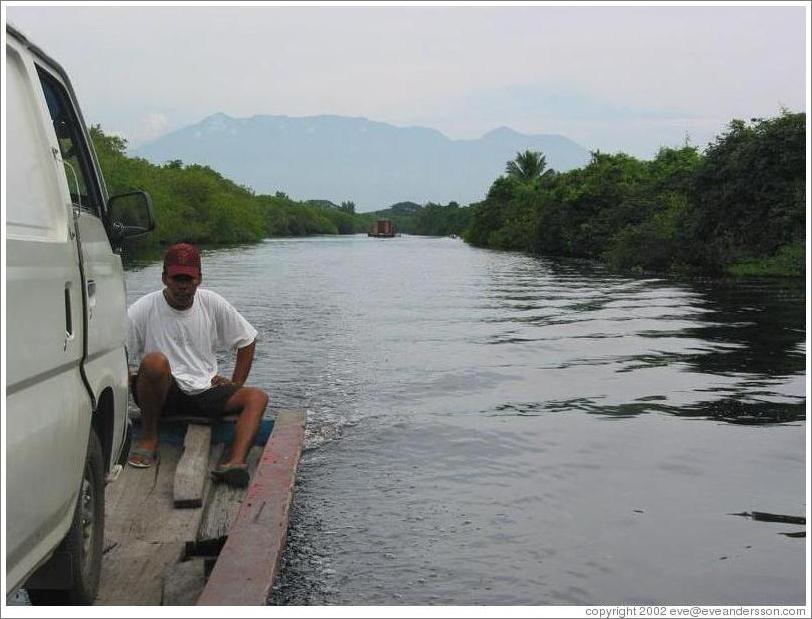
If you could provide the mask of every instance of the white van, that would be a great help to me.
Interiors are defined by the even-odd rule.
[[[150,231],[155,226],[149,196],[141,191],[108,198],[96,157],[66,71],[11,26],[7,26],[5,68],[6,96],[6,321],[7,386],[5,403],[6,505],[6,596],[25,586],[32,603],[90,603],[95,598],[100,577],[104,522],[104,487],[125,457],[130,441],[127,415],[128,375],[125,355],[126,311],[121,249],[125,238]]]

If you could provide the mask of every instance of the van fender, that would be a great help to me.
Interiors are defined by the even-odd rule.
[[[120,460],[122,452],[127,440],[128,424],[129,420],[127,415],[128,391],[126,379],[127,373],[126,361],[123,355],[109,350],[97,358],[88,360],[88,364],[92,366],[92,371],[85,372],[87,376],[92,377],[93,382],[90,386],[96,404],[93,409],[92,424],[100,440],[105,461],[105,471],[108,476]]]

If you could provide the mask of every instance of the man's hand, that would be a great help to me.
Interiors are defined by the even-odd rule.
[[[211,386],[232,385],[242,388],[250,371],[254,355],[255,343],[252,343],[242,348],[238,349],[235,367],[232,379],[226,378],[220,375],[215,375],[211,380]]]
[[[234,384],[231,380],[219,375],[215,375],[211,380],[212,386],[229,385]]]

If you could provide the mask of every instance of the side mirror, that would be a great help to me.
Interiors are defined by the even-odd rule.
[[[113,196],[108,200],[107,212],[110,225],[111,239],[115,243],[120,243],[124,239],[142,235],[154,230],[155,224],[151,198],[147,192],[137,191]]]

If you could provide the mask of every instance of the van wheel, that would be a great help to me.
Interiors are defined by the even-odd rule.
[[[66,554],[70,557],[71,572],[68,576],[69,589],[31,589],[27,591],[32,604],[91,604],[97,595],[100,579],[104,532],[104,499],[105,481],[104,468],[105,464],[100,442],[95,432],[91,430],[81,487],[71,527],[56,552]]]

